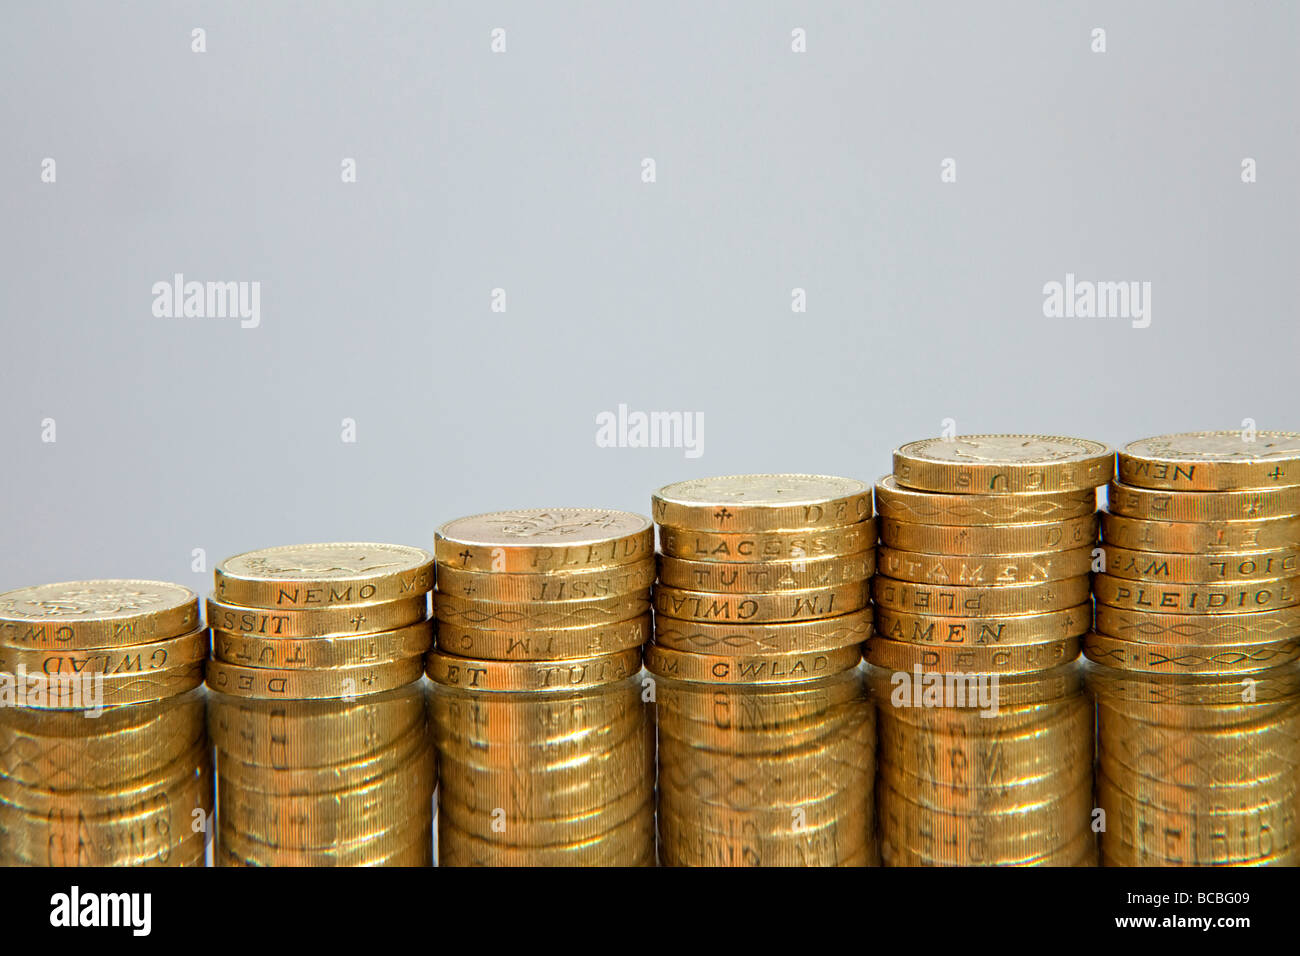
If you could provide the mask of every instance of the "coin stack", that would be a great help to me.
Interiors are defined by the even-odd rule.
[[[1252,673],[1245,682],[1239,674],[1164,674],[1092,665],[1088,681],[1096,700],[1098,753],[1097,804],[1104,814],[1100,848],[1105,866],[1300,865],[1300,666],[1286,665]]]
[[[1093,710],[1082,683],[1079,663],[1074,662],[1033,674],[999,675],[985,683],[946,681],[935,685],[917,669],[911,673],[871,669],[868,678],[878,705],[880,726],[878,794],[882,856],[888,866],[989,865],[1089,866],[1097,862],[1096,837],[1092,830]]]
[[[1104,572],[1095,575],[1096,625],[1084,644],[1087,656],[1104,665],[1147,672],[1197,674],[1248,673],[1300,660],[1300,434],[1261,431],[1250,434],[1232,431],[1176,434],[1140,440],[1127,446],[1119,455],[1119,477],[1109,487],[1108,512],[1102,519]]]
[[[869,486],[855,479],[799,474],[759,475],[693,479],[665,486],[653,495],[653,514],[659,526],[661,553],[655,596],[655,640],[647,649],[647,668],[657,675],[692,681],[753,684],[782,683],[823,677],[859,665],[862,643],[871,633],[868,584],[875,567],[875,528]]]
[[[873,589],[875,632],[865,651],[880,712],[880,775],[877,792],[883,858],[887,865],[1070,865],[1095,863],[1095,841],[1091,832],[1092,711],[1082,692],[1075,659],[1092,619],[1089,578],[1097,532],[1096,489],[1113,475],[1113,455],[1105,445],[1075,438],[1027,435],[976,435],[911,442],[894,452],[894,472],[875,486],[882,541]]]
[[[0,595],[0,770],[0,865],[81,866],[204,866],[207,826],[213,808],[212,773],[205,728],[202,671],[208,640],[198,625],[198,597],[179,585],[151,581],[113,580],[72,582],[20,589]]]
[[[639,694],[642,646],[651,633],[649,590],[655,575],[652,525],[643,515],[600,509],[527,509],[484,514],[453,520],[440,528],[436,536],[438,647],[427,656],[426,672],[435,685],[431,709],[441,765],[438,826],[439,865],[642,865],[654,863],[651,731]]]
[[[1096,490],[1114,475],[1114,455],[1104,444],[1075,438],[1029,435],[975,435],[910,442],[894,452],[894,472],[876,485],[881,537],[878,574],[873,583],[875,634],[865,653],[870,663],[897,671],[1015,673],[1043,670],[1074,660],[1093,619],[1089,579],[1097,533]]]
[[[661,863],[673,866],[859,866],[880,864],[874,824],[875,715],[859,670],[851,669],[824,678],[777,684],[721,684],[658,678],[656,692],[659,751],[658,814]]]
[[[432,860],[433,756],[420,681],[433,630],[427,604],[433,581],[433,556],[420,548],[374,543],[331,543],[278,547],[245,553],[223,561],[215,571],[215,595],[207,604],[213,656],[207,671],[217,772],[218,816],[216,859],[220,865],[428,865]]]
[[[1099,664],[1091,678],[1097,700],[1099,755],[1096,800],[1107,816],[1102,841],[1103,862],[1112,865],[1296,864],[1300,857],[1300,675],[1300,465],[1300,433],[1227,431],[1175,434],[1135,441],[1121,451],[1102,522],[1104,573],[1095,574],[1096,623],[1085,641],[1085,655]]]

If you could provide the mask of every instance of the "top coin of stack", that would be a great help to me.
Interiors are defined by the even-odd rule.
[[[215,569],[215,595],[207,601],[208,623],[212,633],[213,659],[208,665],[207,684],[215,690],[242,697],[270,699],[318,699],[361,696],[397,688],[420,678],[422,656],[431,644],[433,626],[428,616],[428,596],[433,580],[433,556],[420,548],[375,543],[323,543],[276,547],[248,552],[225,560]]]
[[[1076,659],[1080,640],[1092,624],[1089,576],[1097,532],[1096,490],[1114,475],[1114,453],[1102,443],[1067,437],[1030,435],[976,435],[914,441],[894,452],[894,472],[875,486],[881,526],[879,573],[873,583],[875,634],[865,655],[872,664],[906,672],[916,667],[941,672],[1026,673],[1045,669]]]
[[[653,495],[653,512],[660,531],[661,558],[655,594],[656,636],[647,650],[647,667],[654,673],[691,681],[756,684],[808,680],[852,668],[860,662],[860,644],[870,635],[871,617],[867,584],[874,569],[876,532],[869,485],[855,479],[802,474],[758,474],[695,479],[667,485]]]
[[[1300,433],[1219,431],[1165,435],[1132,442],[1118,455],[1119,477],[1109,485],[1108,510],[1102,520],[1105,567],[1093,580],[1097,611],[1095,630],[1084,643],[1087,657],[1110,666],[1156,673],[1213,674],[1251,672],[1300,660]]]
[[[649,590],[654,578],[653,530],[648,518],[632,513],[599,508],[508,510],[460,518],[443,525],[436,534],[437,586],[434,604],[438,623],[437,647],[425,662],[429,677],[440,684],[482,690],[533,691],[591,687],[630,676],[641,669],[641,647],[650,635]]]
[[[90,580],[36,586],[0,593],[0,673],[26,676],[25,680],[14,680],[18,706],[57,709],[94,709],[159,700],[181,694],[202,683],[203,661],[207,654],[207,635],[200,629],[197,596],[187,588],[164,582],[137,580]]]

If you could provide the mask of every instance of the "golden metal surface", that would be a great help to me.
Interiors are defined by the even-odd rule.
[[[225,604],[259,608],[303,608],[392,601],[428,593],[433,583],[433,555],[422,549],[394,544],[366,543],[321,543],[273,547],[249,552],[223,560],[216,568],[214,599]]]
[[[1114,476],[1114,452],[1102,443],[1069,437],[1036,435],[970,435],[914,441],[894,451],[894,477],[901,486],[915,490],[983,494],[1007,494],[1066,491],[1095,488],[1105,484]]]
[[[1275,431],[1254,431],[1248,437],[1235,430],[1179,433],[1138,440],[1125,446],[1118,455],[1118,478],[1126,484],[1148,488],[1176,490],[1223,490],[1264,489],[1300,485],[1300,433]]]
[[[840,527],[860,522],[872,517],[872,491],[869,485],[857,479],[807,474],[750,474],[691,479],[663,486],[652,497],[652,512],[655,523],[665,527],[722,533],[792,531]]]
[[[173,637],[195,630],[199,622],[197,595],[185,587],[165,582],[142,580],[95,580],[56,583],[18,589],[0,594],[0,643],[19,648],[79,650],[141,644]]]
[[[435,554],[439,567],[491,572],[530,573],[610,567],[647,559],[653,555],[654,537],[650,520],[630,512],[585,508],[523,509],[493,512],[456,519],[439,528],[435,536]]]

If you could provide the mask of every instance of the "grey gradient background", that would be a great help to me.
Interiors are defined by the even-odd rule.
[[[4,499],[0,589],[85,576],[163,577],[207,591],[211,574],[191,572],[191,549],[205,548],[209,563],[250,548],[312,540],[371,539],[428,545],[438,523],[467,512],[557,503],[647,509],[653,488],[684,477],[745,471],[821,471],[875,479],[899,442],[937,433],[948,417],[963,431],[1049,431],[1119,442],[1166,431],[1222,427],[1299,428],[1297,314],[1300,5],[1281,3],[531,3],[261,3],[5,3],[0,14],[0,309],[4,322],[0,426]],[[1126,320],[1044,319],[1042,285],[1071,271],[1083,278],[1152,282],[1152,327],[1135,331]],[[262,327],[245,331],[236,320],[153,318],[151,285],[178,272],[191,279],[261,281]],[[704,456],[688,460],[679,449],[597,449],[594,416],[623,402],[635,409],[704,412]],[[790,313],[791,288],[807,289],[808,313]],[[342,157],[356,157],[359,182],[340,182]],[[1108,53],[1090,53],[1090,30],[1106,28]],[[1259,183],[1241,183],[1240,161],[1257,159]],[[657,160],[658,183],[640,182],[641,158]],[[807,29],[808,53],[790,52],[792,28]],[[340,442],[342,418],[357,419],[358,443]],[[194,26],[207,30],[208,53],[189,51]],[[939,182],[944,157],[957,159],[958,182]],[[492,28],[506,28],[508,52],[490,52]],[[39,181],[45,156],[57,159],[57,184]],[[489,310],[492,288],[507,289],[508,312]],[[57,420],[57,443],[41,443],[44,417]]]

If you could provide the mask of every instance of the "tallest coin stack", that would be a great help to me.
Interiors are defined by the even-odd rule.
[[[1112,478],[1114,455],[1101,443],[1066,437],[1029,435],[975,435],[911,442],[894,453],[894,470],[876,488],[882,540],[878,575],[873,583],[875,633],[866,650],[879,703],[880,742],[878,795],[884,860],[888,865],[983,864],[1090,864],[1097,853],[1090,829],[1093,716],[1079,687],[1076,661],[1080,639],[1092,624],[1089,575],[1097,532],[1096,489]]]
[[[1231,431],[1165,435],[1130,443],[1119,455],[1119,479],[1111,484],[1103,525],[1105,572],[1095,575],[1096,625],[1085,643],[1085,654],[1100,665],[1089,676],[1097,700],[1098,738],[1097,802],[1108,820],[1100,842],[1106,865],[1294,864],[1300,857],[1300,674],[1295,663],[1300,656],[1300,433]]]

